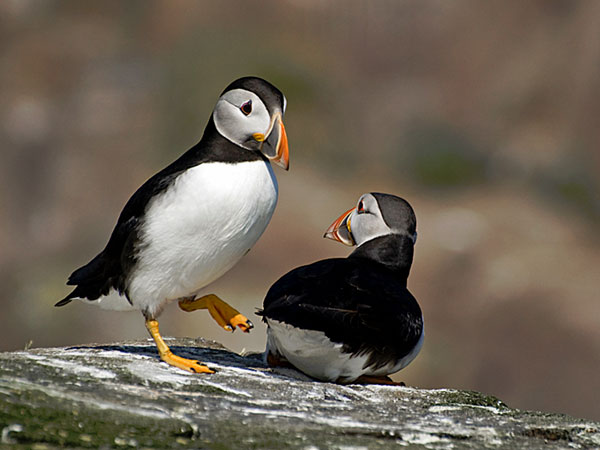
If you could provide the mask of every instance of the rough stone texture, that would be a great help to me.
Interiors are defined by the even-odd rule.
[[[600,448],[600,424],[563,415],[521,411],[509,408],[496,398],[479,393],[446,389],[431,390],[382,386],[338,385],[313,381],[290,369],[271,370],[264,365],[258,355],[240,356],[213,342],[188,339],[169,339],[169,343],[176,354],[201,360],[219,371],[213,375],[189,374],[160,362],[152,342],[141,341],[79,347],[40,349],[0,354],[0,416],[1,446],[20,448],[50,448],[54,447],[105,448],[147,447],[160,448],[240,448],[375,449],[401,446],[436,449],[465,448]]]

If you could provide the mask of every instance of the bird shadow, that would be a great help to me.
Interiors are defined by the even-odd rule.
[[[224,348],[213,348],[190,346],[174,345],[169,347],[175,355],[190,359],[197,360],[210,366],[211,363],[226,366],[249,369],[267,369],[268,367],[263,360],[261,353],[251,353],[247,355],[240,355]],[[130,344],[116,345],[104,345],[78,346],[70,347],[66,350],[85,350],[114,351],[126,354],[150,357],[160,361],[160,357],[157,350],[154,346]]]

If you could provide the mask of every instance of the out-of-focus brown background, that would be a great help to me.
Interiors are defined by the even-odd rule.
[[[280,202],[268,230],[253,250],[234,269],[208,288],[252,316],[270,285],[288,269],[323,258],[348,254],[349,249],[321,237],[327,226],[365,191],[382,191],[401,195],[411,202],[417,212],[419,237],[409,286],[422,305],[426,323],[426,342],[418,359],[396,377],[414,386],[468,388],[495,394],[514,407],[541,409],[600,419],[600,186],[600,2],[590,1],[329,1],[308,0],[268,1],[53,1],[16,0],[0,2],[0,350],[22,349],[31,339],[34,346],[57,346],[147,337],[141,314],[108,312],[78,303],[56,310],[52,305],[70,291],[64,284],[71,271],[90,260],[104,245],[128,196],[146,179],[198,141],[221,89],[238,76],[256,74],[273,82],[288,96],[286,122],[291,150],[291,171],[275,170],[280,183]],[[251,335],[222,332],[204,311],[186,315],[172,304],[160,318],[164,335],[213,337],[235,350],[263,350],[266,330],[258,319]]]

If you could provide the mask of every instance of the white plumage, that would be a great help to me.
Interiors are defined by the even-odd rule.
[[[137,249],[137,262],[135,268],[130,274],[129,296],[135,308],[155,315],[170,301],[195,295],[199,290],[225,273],[243,257],[262,235],[274,211],[278,195],[278,186],[271,165],[263,161],[253,161],[234,164],[217,162],[201,164],[182,173],[167,190],[151,200],[146,211],[144,222],[141,227],[140,242]],[[99,306],[110,309],[129,309],[128,299],[112,290],[111,295],[99,298]]]
[[[270,354],[282,356],[298,369],[314,378],[325,381],[336,382],[352,381],[363,375],[372,376],[382,376],[396,372],[407,366],[418,354],[423,344],[424,336],[424,331],[415,347],[395,364],[388,364],[379,368],[365,367],[369,358],[369,354],[354,355],[343,351],[343,344],[332,342],[323,331],[303,329],[272,319],[267,319],[267,342],[265,357]]]

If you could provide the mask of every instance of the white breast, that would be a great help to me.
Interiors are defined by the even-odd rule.
[[[188,170],[178,177],[170,187],[149,204],[141,231],[137,264],[129,279],[129,295],[135,307],[153,313],[160,311],[166,301],[193,295],[199,290],[225,273],[251,248],[263,233],[274,211],[278,195],[277,182],[270,165],[262,161],[253,161],[234,164],[220,163],[205,163]]]

